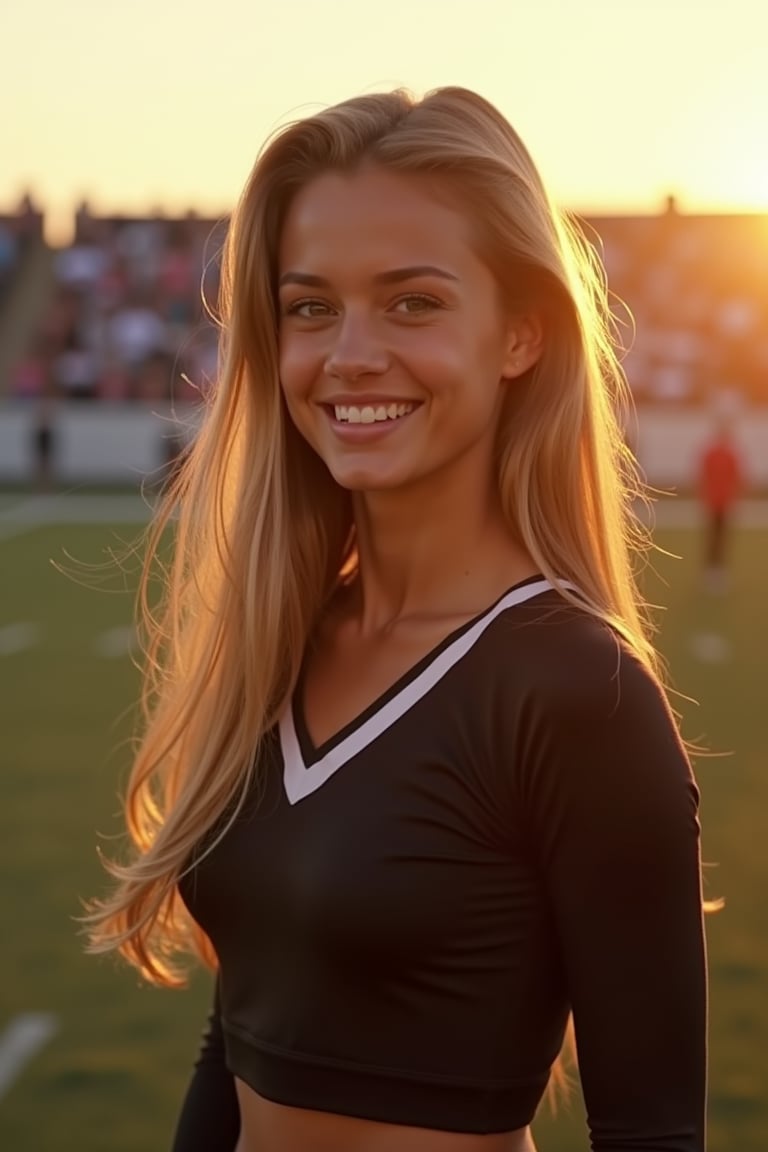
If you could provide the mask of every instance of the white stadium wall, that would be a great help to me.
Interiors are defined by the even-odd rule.
[[[174,435],[186,438],[195,427],[195,408],[178,406],[174,410],[136,405],[94,404],[83,402],[57,406],[54,416],[53,476],[58,483],[134,484],[162,467],[168,458]],[[697,457],[713,426],[713,415],[705,410],[661,407],[642,407],[632,441],[648,480],[653,485],[689,488],[695,475]],[[22,484],[34,476],[33,447],[36,423],[35,407],[18,402],[0,403],[0,483]],[[742,410],[732,417],[733,434],[742,452],[747,473],[754,488],[768,490],[768,407]]]
[[[81,482],[113,484],[135,484],[162,467],[167,460],[174,435],[188,435],[195,422],[195,408],[179,406],[172,410],[161,405],[104,404],[84,402],[57,405],[53,415],[51,468],[53,477],[60,483]],[[21,482],[34,476],[34,444],[37,416],[34,406],[15,402],[0,406],[0,482]]]
[[[633,447],[649,484],[688,490],[695,482],[700,454],[713,433],[717,417],[705,409],[671,409],[654,406],[640,409],[637,417],[636,434],[632,439]],[[757,408],[744,408],[730,417],[729,424],[734,442],[739,451],[749,488],[762,491],[768,490],[768,406]]]

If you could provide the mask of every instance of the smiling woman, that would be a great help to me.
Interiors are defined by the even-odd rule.
[[[529,1125],[546,1090],[561,1074],[560,1054],[572,1016],[594,1151],[704,1152],[706,994],[696,785],[661,686],[631,568],[641,535],[628,510],[638,490],[617,418],[624,386],[611,343],[602,277],[590,248],[555,209],[518,135],[490,104],[468,90],[448,87],[417,101],[402,92],[353,99],[284,129],[259,156],[231,226],[222,280],[222,368],[208,416],[155,524],[149,558],[177,512],[176,549],[163,615],[144,607],[150,642],[145,691],[147,729],[133,769],[126,814],[135,852],[126,865],[110,864],[118,887],[90,916],[93,950],[118,949],[154,981],[174,982],[173,952],[193,947],[218,973],[210,1028],[178,1122],[175,1152],[535,1152]]]
[[[288,210],[282,229],[279,260],[280,376],[290,418],[343,489],[367,492],[369,505],[383,491],[420,486],[446,490],[459,467],[465,472],[460,487],[490,478],[499,413],[511,380],[525,373],[539,357],[542,323],[529,308],[507,313],[496,279],[477,252],[471,225],[463,211],[442,200],[429,177],[392,172],[370,162],[352,171],[323,173],[297,193]],[[310,285],[317,295],[306,297]]]

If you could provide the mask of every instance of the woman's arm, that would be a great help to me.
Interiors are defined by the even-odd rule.
[[[240,1129],[240,1113],[233,1075],[226,1068],[224,1042],[220,1014],[219,982],[217,978],[213,1008],[208,1019],[195,1069],[184,1099],[177,1123],[172,1152],[237,1152]]]
[[[554,679],[554,692],[536,721],[526,773],[528,802],[568,983],[574,1018],[580,1071],[594,1152],[704,1152],[706,1083],[706,971],[702,908],[697,788],[668,707],[657,684],[630,652],[608,631],[594,634],[575,666],[567,661]]]

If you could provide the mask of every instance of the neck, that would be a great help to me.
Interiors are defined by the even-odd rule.
[[[374,632],[410,616],[476,612],[511,585],[536,571],[527,553],[517,544],[504,518],[493,478],[482,476],[468,469],[466,474],[453,475],[450,482],[441,476],[402,491],[355,494],[354,503],[359,562],[358,601],[360,628]]]

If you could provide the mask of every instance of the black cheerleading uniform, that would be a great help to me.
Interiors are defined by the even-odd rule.
[[[176,1133],[175,1152],[232,1152],[239,1131],[233,1076],[280,1104],[447,1131],[490,1134],[525,1127],[533,1119],[572,1010],[593,1152],[704,1152],[706,989],[696,785],[661,689],[611,628],[566,601],[541,578],[532,578],[450,635],[337,735],[316,749],[302,720],[301,683],[278,728],[269,735],[260,785],[219,843],[179,883],[183,899],[214,945],[219,961],[215,1009]]]

